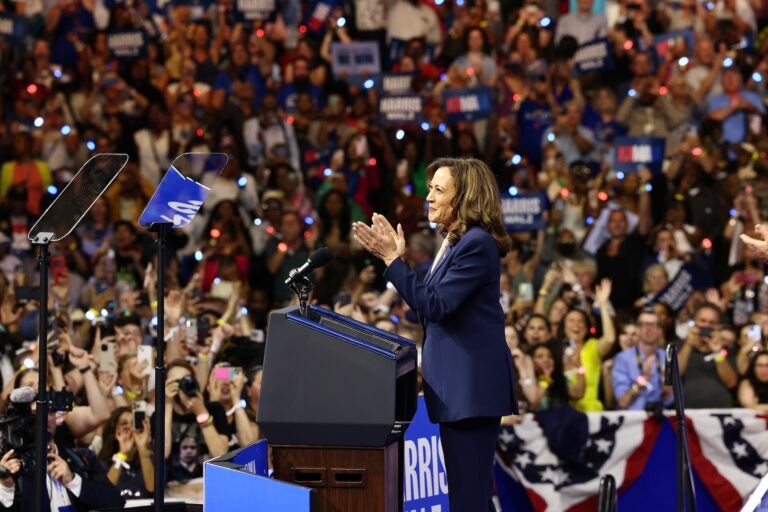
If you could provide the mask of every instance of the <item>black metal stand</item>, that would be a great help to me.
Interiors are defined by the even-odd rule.
[[[157,270],[157,321],[156,344],[155,389],[154,436],[154,466],[155,470],[154,481],[154,511],[162,512],[164,507],[165,445],[165,366],[164,358],[165,348],[164,287],[166,264],[166,239],[168,231],[172,227],[172,223],[156,223],[149,229],[157,234],[158,261]]]
[[[683,393],[676,348],[670,344],[666,350],[666,363],[669,370],[666,383],[673,386],[673,391],[676,414],[676,428],[677,476],[678,483],[677,492],[678,512],[695,512],[695,493],[693,484],[692,469],[688,447],[687,423],[685,417]]]
[[[299,280],[293,281],[289,286],[291,290],[298,295],[299,301],[299,307],[300,313],[304,318],[309,318],[309,312],[308,303],[309,295],[314,288],[314,282],[307,276],[305,276]]]
[[[601,477],[599,486],[598,505],[598,512],[616,512],[617,497],[616,492],[616,483],[614,477],[609,474]]]
[[[49,407],[47,393],[47,342],[48,320],[48,288],[49,246],[50,236],[41,235],[39,239],[34,242],[40,249],[39,259],[40,265],[40,290],[38,328],[38,383],[36,421],[35,452],[35,475],[36,509],[40,512],[46,512],[50,510],[48,493],[46,484],[47,480],[48,412]]]

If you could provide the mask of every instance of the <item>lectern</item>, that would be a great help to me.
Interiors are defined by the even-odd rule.
[[[416,410],[417,382],[417,360],[415,344],[408,340],[322,308],[311,307],[306,317],[301,315],[297,305],[271,313],[267,336],[258,422],[272,449],[274,474],[277,479],[317,489],[316,512],[335,511],[392,512],[402,510],[402,437]]]

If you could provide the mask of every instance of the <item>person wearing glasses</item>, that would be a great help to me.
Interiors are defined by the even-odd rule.
[[[662,345],[663,341],[661,325],[655,312],[651,309],[645,309],[639,315],[636,323],[638,343],[625,349],[615,356],[613,365],[612,374],[614,394],[618,408],[628,410],[645,410],[649,404],[671,404],[672,394],[672,388],[664,385],[665,354]]]

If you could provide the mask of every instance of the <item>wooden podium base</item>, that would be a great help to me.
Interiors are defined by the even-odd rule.
[[[271,445],[275,479],[317,489],[316,512],[402,512],[403,503],[401,441],[384,447],[376,448]]]

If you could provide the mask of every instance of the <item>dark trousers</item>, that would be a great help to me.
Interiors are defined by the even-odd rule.
[[[500,428],[500,417],[466,418],[456,422],[440,423],[440,433],[449,488],[449,507],[451,512],[472,512],[495,511],[492,501],[492,474],[495,449]]]

